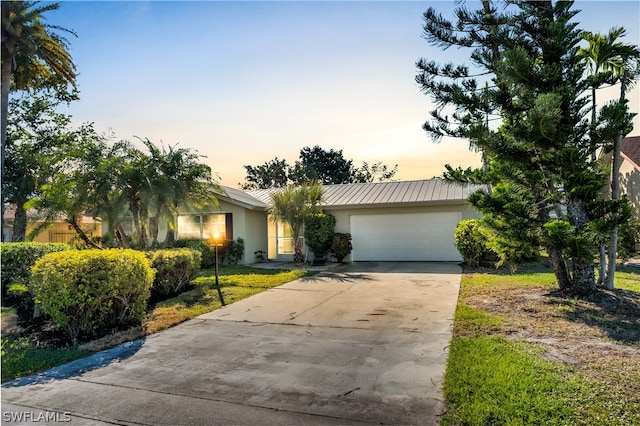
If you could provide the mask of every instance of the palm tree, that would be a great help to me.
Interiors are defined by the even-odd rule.
[[[637,47],[621,43],[618,39],[626,34],[626,30],[622,27],[613,27],[606,36],[598,33],[582,32],[583,39],[588,43],[587,47],[579,49],[578,55],[589,69],[590,74],[587,81],[591,89],[591,101],[590,146],[592,162],[596,160],[596,150],[603,141],[598,141],[596,114],[597,110],[596,93],[598,88],[606,83],[614,83],[617,79],[621,85],[620,102],[624,102],[629,79],[633,80],[630,64],[637,63],[638,58]],[[608,288],[613,288],[613,279],[616,259],[617,241],[617,227],[611,231],[609,246],[609,258],[607,262],[605,245],[600,246],[600,261],[598,283],[603,284]],[[621,162],[620,145],[622,134],[618,134],[614,140],[612,157],[611,188],[611,199],[620,199],[619,180],[619,170]]]
[[[76,35],[72,31],[58,26],[44,23],[43,13],[59,9],[59,2],[43,6],[37,6],[38,2],[28,1],[2,1],[1,14],[1,52],[2,64],[1,68],[0,153],[0,172],[4,176],[5,164],[6,133],[8,114],[8,101],[11,82],[19,89],[36,86],[47,80],[54,78],[60,79],[75,87],[75,66],[67,49],[67,40],[53,31],[61,31]],[[4,203],[2,203],[0,221],[4,221]]]
[[[303,230],[304,220],[309,214],[320,213],[321,209],[319,205],[322,197],[322,187],[318,182],[313,182],[296,187],[289,186],[281,191],[275,192],[271,195],[272,207],[270,212],[274,221],[278,222],[280,221],[289,225],[294,243],[294,262],[299,263],[304,260],[303,251],[303,245],[301,239]]]
[[[596,130],[597,123],[596,118],[597,106],[596,97],[597,89],[605,83],[613,83],[612,79],[619,71],[622,66],[622,60],[620,56],[620,50],[624,44],[617,41],[627,31],[622,27],[613,27],[605,37],[599,33],[595,33],[584,31],[582,34],[583,39],[588,43],[587,47],[580,48],[577,55],[588,68],[590,74],[587,81],[591,89],[591,129],[590,133],[591,143],[591,156],[593,162],[596,158],[596,152],[598,144]]]
[[[198,161],[202,156],[186,148],[176,148],[176,146],[158,147],[148,139],[141,139],[149,151],[150,176],[147,187],[142,193],[143,200],[149,208],[149,231],[151,239],[150,246],[156,246],[160,221],[166,222],[168,233],[164,243],[169,243],[174,239],[175,223],[179,207],[199,207],[210,204],[218,206],[218,202],[214,194],[221,192],[219,186],[213,181],[211,167]]]
[[[633,85],[640,75],[640,49],[634,45],[620,45],[618,51],[621,62],[621,66],[617,68],[615,72],[620,82],[620,87],[619,104],[626,104],[626,93]],[[627,132],[621,128],[617,133],[614,139],[612,155],[611,186],[611,200],[620,200],[620,169],[622,161],[621,154],[621,148],[622,138]],[[618,226],[615,226],[610,235],[609,248],[609,253],[605,286],[608,289],[614,289],[614,281],[618,242]]]

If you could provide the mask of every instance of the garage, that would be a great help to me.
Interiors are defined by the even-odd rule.
[[[461,257],[454,244],[453,236],[456,226],[462,218],[460,212],[418,212],[420,213],[371,214],[351,215],[350,222],[353,249],[352,256],[353,261],[460,261]]]

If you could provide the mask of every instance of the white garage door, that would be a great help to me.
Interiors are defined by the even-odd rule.
[[[388,214],[372,215],[352,215],[350,221],[353,249],[351,258],[355,261],[458,261],[462,259],[454,244],[454,231],[461,218],[461,214],[457,212],[438,212],[431,213]]]

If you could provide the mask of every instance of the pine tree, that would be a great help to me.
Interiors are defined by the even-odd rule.
[[[431,8],[424,13],[426,39],[432,44],[443,48],[456,47],[469,48],[473,67],[420,60],[417,64],[419,73],[416,79],[426,94],[430,95],[436,106],[424,128],[436,141],[446,136],[467,138],[471,146],[481,151],[487,164],[482,170],[450,170],[445,174],[449,179],[485,183],[491,186],[474,194],[469,201],[485,215],[484,222],[492,228],[496,236],[492,243],[502,262],[515,263],[533,256],[541,248],[546,251],[561,289],[571,294],[588,295],[596,291],[593,257],[596,242],[591,219],[603,204],[595,202],[606,179],[606,173],[591,161],[591,144],[589,139],[588,100],[582,93],[589,87],[584,79],[584,65],[577,54],[582,33],[573,19],[578,12],[572,9],[572,2],[530,1],[510,1],[500,7],[487,0],[479,10],[471,11],[462,6],[456,9],[456,22],[451,23]]]

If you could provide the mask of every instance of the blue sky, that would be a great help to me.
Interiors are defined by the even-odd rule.
[[[93,122],[100,132],[113,132],[116,139],[131,139],[137,136],[198,151],[217,174],[221,184],[234,187],[244,180],[244,165],[258,165],[279,156],[292,164],[302,147],[319,145],[326,149],[339,149],[359,166],[363,161],[398,164],[400,179],[422,179],[442,174],[445,164],[472,166],[480,164],[477,155],[470,153],[465,141],[445,140],[438,145],[430,141],[421,126],[431,108],[428,97],[420,92],[414,80],[416,60],[422,57],[443,61],[465,61],[464,52],[452,49],[443,52],[429,45],[422,37],[422,13],[431,5],[448,17],[455,6],[454,1],[340,1],[318,2],[289,1],[235,2],[208,1],[186,2],[156,1],[63,1],[60,10],[48,14],[48,22],[75,30],[79,37],[70,37],[71,52],[79,73],[80,100],[68,109],[76,123]],[[613,26],[624,26],[629,30],[625,42],[640,44],[640,1],[577,1],[576,7],[583,10],[576,19],[584,29],[605,33]],[[632,109],[640,112],[640,89],[633,90]],[[601,99],[616,95],[615,88],[598,94]]]

